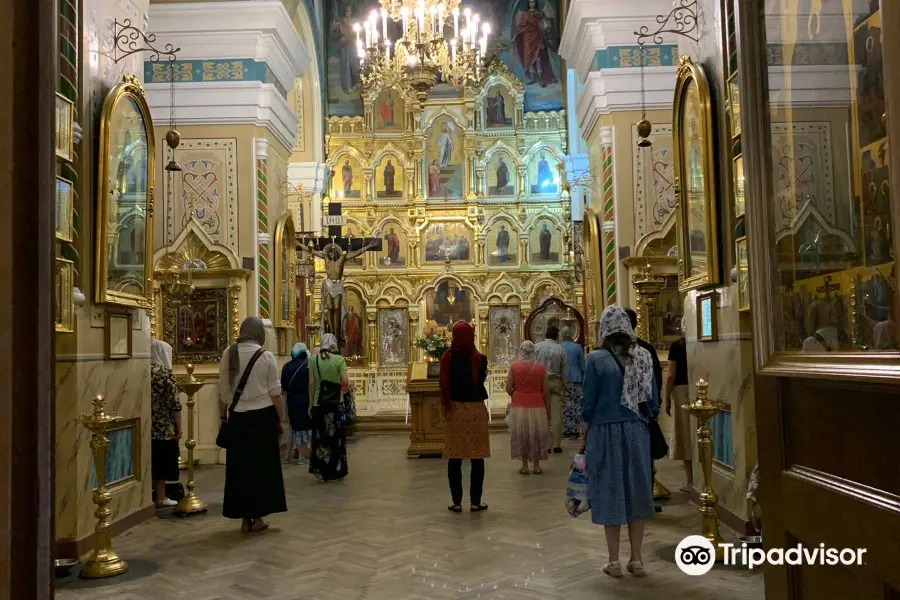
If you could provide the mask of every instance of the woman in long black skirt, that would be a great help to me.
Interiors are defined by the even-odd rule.
[[[280,457],[280,438],[284,412],[281,394],[279,371],[274,356],[261,348],[265,343],[265,328],[259,317],[248,317],[242,323],[238,340],[226,350],[220,363],[219,378],[220,415],[229,422],[229,445],[226,451],[226,475],[223,514],[228,519],[242,519],[242,532],[260,532],[269,527],[263,516],[287,511]],[[235,391],[243,379],[246,380],[238,400],[234,402]]]

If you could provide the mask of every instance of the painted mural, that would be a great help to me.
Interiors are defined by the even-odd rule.
[[[383,240],[381,253],[378,258],[378,266],[389,268],[401,268],[407,265],[406,254],[407,256],[407,236],[403,229],[396,223],[388,223],[379,234]]]
[[[434,201],[448,201],[461,199],[463,194],[463,175],[464,149],[462,137],[462,132],[457,124],[449,116],[441,116],[434,121],[429,130],[427,138],[427,199]]]
[[[447,260],[454,262],[467,262],[471,261],[472,231],[466,225],[457,222],[449,223],[435,223],[429,227],[424,237],[425,243],[425,262],[443,262]]]
[[[494,46],[507,67],[525,84],[525,111],[560,110],[562,96],[560,58],[558,52],[560,33],[559,0],[482,0],[461,5],[470,7],[481,16],[482,22],[491,24]],[[327,30],[326,35],[327,104],[329,116],[358,116],[364,114],[360,90],[360,64],[355,48],[356,36],[352,25],[381,5],[370,0],[325,0]],[[439,83],[432,90],[432,98],[456,97],[456,91],[447,84]],[[388,34],[393,39],[397,39],[400,27],[395,23],[389,23]],[[510,105],[504,102],[504,120],[511,120]],[[503,126],[502,121],[492,126]]]

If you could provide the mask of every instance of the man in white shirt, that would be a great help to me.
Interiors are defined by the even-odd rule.
[[[565,401],[565,388],[568,381],[568,366],[567,355],[564,348],[558,343],[559,329],[555,326],[551,326],[546,329],[545,339],[535,345],[535,360],[544,365],[547,371],[550,388],[550,417],[551,441],[552,453],[562,453],[561,445],[563,426],[563,412]]]

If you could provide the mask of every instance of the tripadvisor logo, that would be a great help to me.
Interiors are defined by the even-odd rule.
[[[777,566],[789,565],[850,566],[860,566],[864,564],[864,556],[867,550],[859,548],[827,548],[824,543],[814,547],[806,547],[801,544],[788,548],[773,548],[766,550],[758,548],[750,548],[745,544],[737,545],[729,543],[720,544],[724,565],[741,565],[751,570],[766,564]],[[709,572],[715,564],[716,556],[716,549],[710,541],[702,536],[694,535],[685,538],[678,544],[675,554],[675,561],[680,570],[686,574],[693,576],[703,575]]]

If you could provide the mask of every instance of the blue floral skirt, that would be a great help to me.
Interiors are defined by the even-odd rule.
[[[579,437],[580,433],[581,413],[582,383],[569,383],[566,385],[565,394],[565,402],[563,418],[563,435],[566,437]]]
[[[587,453],[588,491],[591,508],[592,522],[597,525],[614,526],[652,517],[655,513],[652,495],[652,469],[650,453],[650,438],[646,424],[641,421],[624,422],[593,425],[589,429],[587,439]]]
[[[338,480],[344,478],[348,473],[345,424],[342,415],[342,410],[339,404],[319,405],[313,407],[312,414],[312,440],[309,459],[310,463],[309,472],[318,479],[325,481]]]

